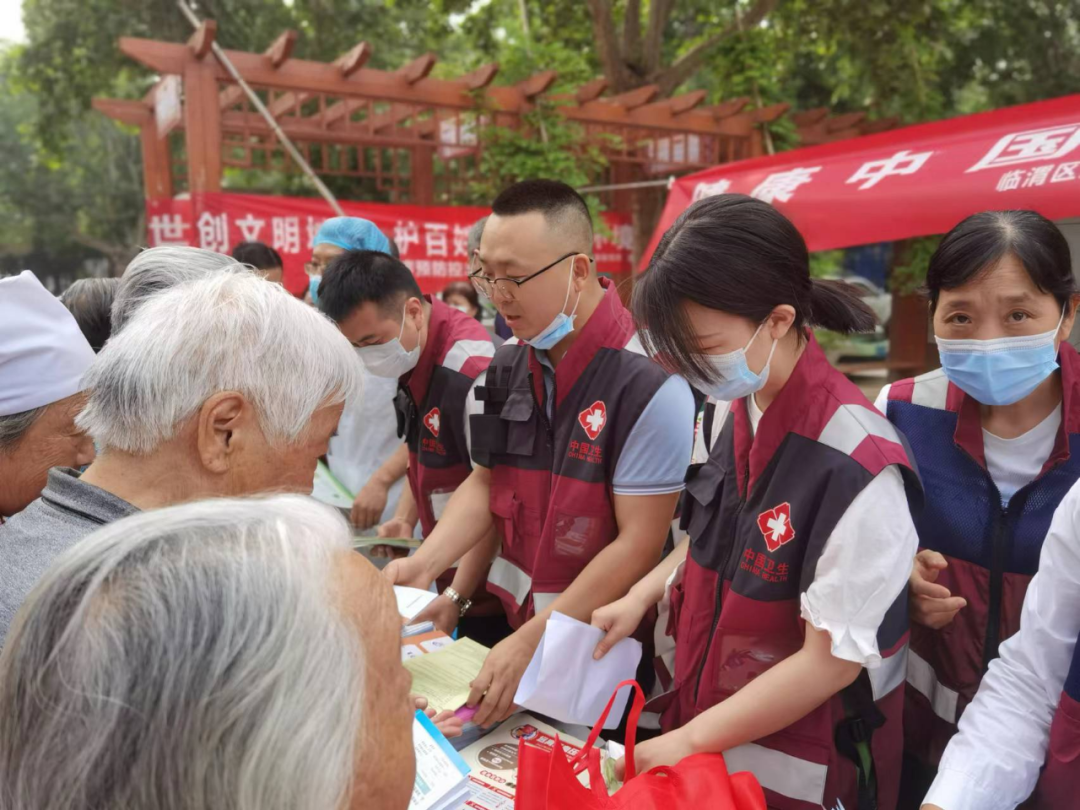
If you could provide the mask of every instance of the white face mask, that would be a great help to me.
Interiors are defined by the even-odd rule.
[[[449,304],[450,307],[466,314],[472,314],[467,306],[459,304]]]
[[[385,343],[359,347],[356,350],[358,356],[370,373],[375,376],[389,378],[398,378],[412,370],[417,364],[420,354],[419,336],[416,347],[411,350],[405,350],[401,342],[405,327],[407,305],[404,311],[400,336]]]

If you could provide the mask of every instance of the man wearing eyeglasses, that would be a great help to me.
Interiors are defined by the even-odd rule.
[[[474,471],[449,501],[441,522],[416,555],[390,564],[385,573],[395,583],[425,587],[495,527],[502,544],[488,574],[488,590],[500,597],[515,632],[493,648],[471,689],[469,706],[479,705],[474,721],[486,726],[510,716],[517,686],[543,634],[547,618],[554,609],[588,623],[594,609],[623,596],[659,559],[691,455],[695,407],[687,382],[671,376],[645,356],[628,313],[610,281],[597,278],[592,257],[593,234],[587,205],[573,189],[557,181],[537,180],[515,184],[497,197],[482,237],[473,283],[491,299],[516,336],[500,347],[474,395],[482,410],[471,418]],[[468,598],[476,584],[469,577],[475,566],[461,566],[445,599]]]

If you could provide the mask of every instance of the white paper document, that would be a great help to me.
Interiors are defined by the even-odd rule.
[[[544,634],[534,655],[520,682],[514,701],[517,705],[534,712],[546,715],[562,722],[592,726],[596,723],[617,685],[624,680],[633,679],[642,655],[641,643],[631,638],[621,640],[599,662],[593,659],[594,648],[606,633],[599,629],[554,611],[547,622]],[[604,728],[613,729],[619,726],[631,689],[624,689],[617,698]]]
[[[409,587],[394,585],[394,592],[399,613],[406,621],[410,621],[421,612],[437,597],[436,593]]]

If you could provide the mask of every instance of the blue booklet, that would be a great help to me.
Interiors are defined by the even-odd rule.
[[[457,810],[468,797],[470,768],[446,738],[422,711],[416,711],[414,718],[413,732],[416,763],[416,775],[409,810]]]

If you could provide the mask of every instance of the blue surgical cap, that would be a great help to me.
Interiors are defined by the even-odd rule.
[[[370,250],[390,253],[390,244],[388,238],[370,221],[356,217],[335,217],[325,221],[320,228],[314,240],[314,245],[329,243],[347,250]]]

